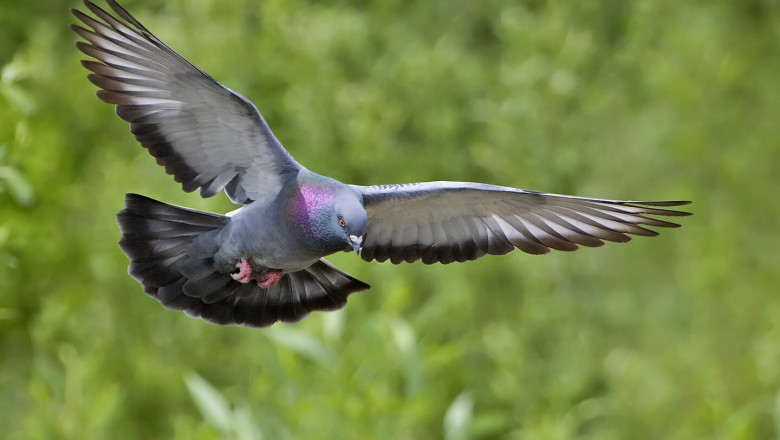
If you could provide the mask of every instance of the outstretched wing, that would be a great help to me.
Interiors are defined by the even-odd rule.
[[[472,260],[487,254],[502,255],[516,248],[531,254],[543,254],[552,249],[571,251],[578,249],[578,245],[601,246],[605,241],[624,242],[631,240],[627,234],[654,236],[658,233],[642,226],[675,227],[680,225],[651,217],[647,215],[684,216],[690,213],[660,208],[687,204],[687,201],[622,201],[593,199],[551,194],[483,184],[459,182],[428,182],[413,184],[353,187],[362,193],[368,219],[361,254],[364,260],[390,261],[395,264],[405,261],[412,262],[420,259],[427,264]]]
[[[98,18],[92,18],[75,9],[71,12],[90,29],[71,24],[71,29],[88,41],[76,43],[77,48],[97,61],[85,60],[81,63],[90,71],[89,80],[100,88],[97,94],[100,99],[116,106],[117,115],[129,123],[134,136],[182,187],[187,193],[199,188],[202,197],[211,197],[224,188],[232,202],[243,204],[274,194],[281,188],[285,174],[296,172],[300,167],[279,143],[256,108],[248,100],[226,88],[186,60],[158,39],[113,0],[106,0],[116,15],[112,15],[89,1],[85,0],[85,4]]]

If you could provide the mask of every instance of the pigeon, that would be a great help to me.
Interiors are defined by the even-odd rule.
[[[371,287],[334,267],[323,258],[338,251],[356,252],[364,261],[421,262],[425,264],[461,262],[489,255],[502,255],[517,249],[530,254],[545,254],[552,249],[566,251],[631,240],[629,235],[654,236],[658,233],[646,227],[679,227],[655,216],[686,216],[688,212],[669,209],[690,201],[625,201],[576,197],[477,183],[443,181],[369,186],[345,184],[302,167],[282,146],[252,102],[228,89],[163,43],[114,0],[106,0],[113,13],[84,0],[93,17],[75,9],[70,10],[84,26],[72,24],[70,28],[83,39],[75,47],[92,59],[81,61],[101,100],[116,106],[116,114],[129,124],[133,136],[188,193],[198,189],[202,197],[211,197],[223,191],[239,208],[225,215],[179,207],[136,194],[125,195],[125,207],[116,216],[121,235],[119,246],[130,261],[128,273],[140,283],[146,293],[166,307],[220,325],[235,324],[256,327],[301,320],[311,312],[341,309],[350,295]]]

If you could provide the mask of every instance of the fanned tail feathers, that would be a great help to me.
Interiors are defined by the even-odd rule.
[[[130,260],[128,272],[143,286],[144,291],[168,308],[181,311],[219,325],[238,324],[254,327],[266,327],[278,321],[287,322],[299,321],[313,311],[335,310],[344,306],[350,294],[369,289],[368,285],[342,272],[323,259],[303,270],[285,274],[278,283],[264,290],[254,282],[242,284],[232,279],[229,274],[218,271],[214,263],[214,255],[219,248],[218,233],[231,220],[226,216],[170,205],[136,194],[127,194],[125,199],[126,207],[117,214],[117,221],[121,232],[120,247]]]

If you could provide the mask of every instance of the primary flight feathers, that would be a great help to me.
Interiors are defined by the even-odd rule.
[[[93,72],[87,78],[100,88],[97,94],[104,102],[117,105],[116,114],[128,123],[134,136],[181,185],[187,193],[199,188],[202,196],[209,197],[224,189],[233,202],[243,204],[278,191],[281,173],[297,171],[298,165],[280,144],[252,103],[221,85],[160,41],[114,1],[107,2],[119,17],[113,16],[89,1],[84,2],[99,19],[93,19],[77,10],[73,10],[74,15],[92,30],[71,24],[71,28],[88,42],[76,42],[78,49],[99,61],[82,61],[83,66]]]
[[[198,189],[204,198],[224,190],[232,202],[246,206],[227,216],[180,208],[129,193],[125,209],[116,215],[123,235],[119,245],[131,261],[129,272],[141,283],[145,291],[166,306],[218,324],[270,325],[277,321],[298,321],[312,311],[342,308],[349,294],[368,289],[367,285],[336,269],[321,258],[337,251],[354,250],[366,261],[445,263],[472,260],[487,254],[503,255],[515,249],[538,255],[553,249],[571,251],[583,246],[600,246],[606,241],[627,242],[630,235],[658,235],[645,226],[672,227],[680,226],[651,216],[681,216],[690,214],[666,208],[690,203],[683,201],[618,201],[566,196],[477,183],[435,182],[374,186],[347,185],[309,171],[297,163],[279,143],[253,103],[220,84],[164,44],[113,0],[106,0],[114,15],[85,0],[96,19],[73,9],[73,14],[88,27],[71,26],[86,42],[76,42],[78,49],[95,60],[82,60],[101,100],[116,105],[117,116],[130,123],[131,133],[187,192]]]

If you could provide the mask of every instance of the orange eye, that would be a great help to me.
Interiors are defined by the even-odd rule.
[[[342,219],[339,219],[339,223],[341,227],[345,227],[346,226],[346,222]]]

